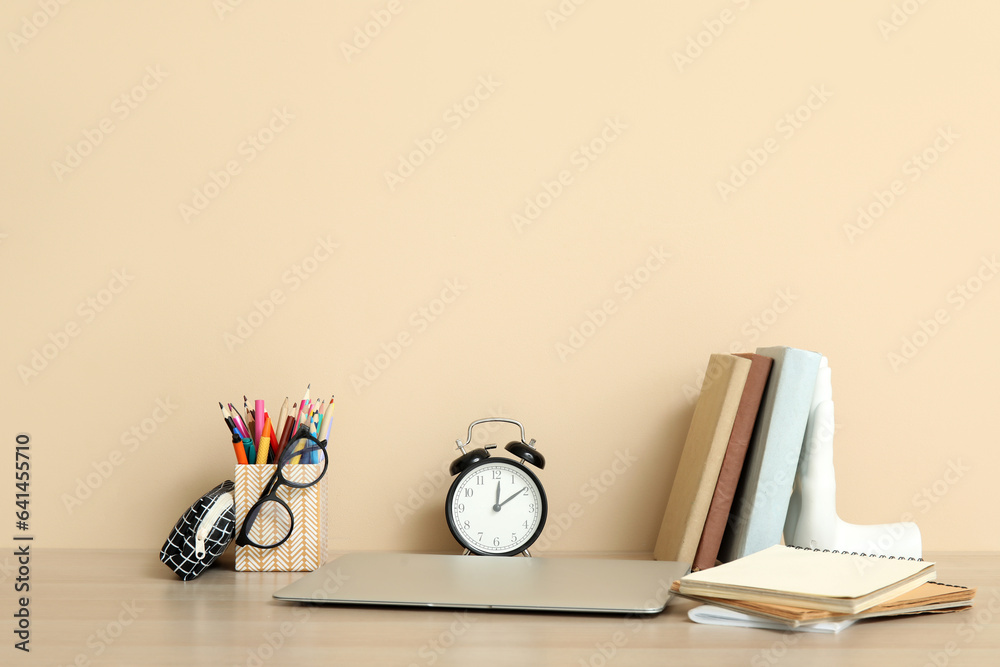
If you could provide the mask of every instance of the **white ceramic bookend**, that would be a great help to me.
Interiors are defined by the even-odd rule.
[[[816,549],[823,549],[910,558],[921,558],[922,551],[920,530],[915,523],[908,522],[874,525],[857,525],[848,523],[839,518],[836,511],[836,485],[833,461],[834,405],[832,394],[831,373],[826,356],[821,363],[792,494],[784,527],[785,544]]]

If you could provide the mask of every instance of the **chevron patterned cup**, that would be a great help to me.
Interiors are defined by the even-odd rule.
[[[236,547],[236,570],[241,571],[313,571],[325,563],[328,538],[328,474],[317,483],[305,488],[294,488],[284,485],[279,486],[277,495],[288,504],[294,517],[294,527],[291,535],[281,546],[271,549],[260,549],[250,546]],[[276,468],[273,464],[263,465],[235,465],[236,526],[242,525],[248,511],[256,503]],[[275,512],[272,516],[263,510],[253,524],[252,536],[262,536],[270,532],[287,532],[285,512]],[[284,473],[292,482],[305,483],[319,475],[320,464],[285,465]],[[267,540],[254,538],[256,542],[264,544]]]

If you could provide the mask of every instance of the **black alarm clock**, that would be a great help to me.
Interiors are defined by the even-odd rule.
[[[521,553],[529,557],[528,547],[541,535],[547,516],[547,499],[540,481],[527,465],[544,469],[545,459],[534,447],[535,440],[526,443],[524,427],[516,420],[501,418],[475,420],[469,427],[467,441],[455,440],[462,455],[450,464],[450,473],[456,477],[449,490],[445,506],[446,520],[453,536],[465,549],[467,554],[509,556]],[[504,448],[517,459],[493,456],[489,453],[496,445],[465,451],[472,441],[472,431],[475,426],[491,422],[502,422],[516,425],[520,428],[521,440],[509,442]]]

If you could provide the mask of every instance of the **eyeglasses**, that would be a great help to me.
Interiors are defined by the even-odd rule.
[[[296,489],[307,488],[319,482],[326,473],[329,463],[326,440],[320,441],[308,433],[307,427],[303,426],[279,455],[276,470],[264,488],[258,500],[248,511],[236,540],[238,546],[251,546],[262,549],[271,549],[279,547],[291,536],[294,526],[294,516],[288,504],[277,495],[279,488],[283,485]],[[299,461],[311,461],[316,463],[303,464]]]

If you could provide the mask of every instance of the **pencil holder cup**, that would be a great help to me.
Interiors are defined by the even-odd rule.
[[[289,537],[278,547],[265,549],[249,546],[236,546],[236,570],[241,571],[311,571],[319,568],[326,560],[328,537],[328,475],[324,475],[316,484],[303,488],[280,485],[276,495],[288,505],[294,518],[294,527]],[[247,513],[257,502],[276,469],[274,464],[262,465],[236,465],[234,477],[237,527],[242,526]],[[278,525],[285,522],[287,514],[278,517],[262,510],[253,525],[253,534],[263,535],[271,531],[282,531],[288,528]],[[316,464],[287,465],[283,470],[291,481],[301,483],[314,479],[322,466]],[[261,543],[260,538],[254,540]]]

